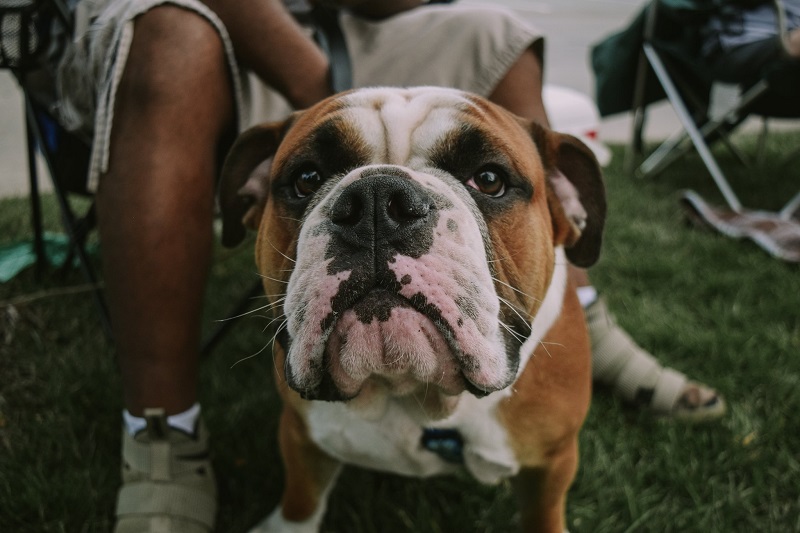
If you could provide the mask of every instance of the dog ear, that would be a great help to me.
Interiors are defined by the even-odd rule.
[[[290,121],[257,125],[245,131],[238,137],[229,151],[224,162],[218,188],[218,199],[223,222],[222,242],[225,247],[233,247],[240,243],[246,235],[246,228],[256,229],[268,197],[269,178],[272,159],[288,127]]]
[[[573,136],[564,134],[557,134],[560,138],[557,150],[556,170],[550,172],[548,178],[569,222],[580,231],[579,237],[566,251],[567,256],[574,265],[585,268],[594,264],[599,258],[607,207],[604,183],[600,166],[593,152],[582,142]]]
[[[578,139],[570,135],[553,132],[534,123],[530,128],[534,141],[539,149],[547,175],[548,199],[553,217],[556,241],[565,244],[567,257],[574,265],[585,268],[590,266],[598,260],[599,256],[606,213],[606,198],[601,169],[592,151]]]

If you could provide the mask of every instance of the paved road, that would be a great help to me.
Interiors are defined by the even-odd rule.
[[[547,39],[546,52],[546,83],[566,86],[590,95],[593,91],[593,82],[588,60],[590,46],[609,33],[625,26],[646,0],[558,0],[544,1],[522,0],[502,0],[497,3],[506,5],[540,28]],[[26,195],[28,191],[27,181],[27,168],[22,117],[22,102],[13,80],[7,72],[0,70],[0,196]],[[630,134],[629,117],[621,116],[604,121],[601,127],[601,137],[608,142],[625,142]],[[658,111],[657,119],[649,121],[648,137],[663,137],[674,131],[676,124],[674,114],[665,107]],[[472,3],[479,0],[461,0]]]

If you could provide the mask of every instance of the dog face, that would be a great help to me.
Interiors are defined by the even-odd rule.
[[[550,283],[557,246],[568,246],[571,260],[585,267],[597,258],[605,208],[599,168],[590,151],[577,140],[525,122],[478,97],[455,90],[430,88],[398,89],[361,89],[328,99],[284,123],[258,126],[240,137],[225,162],[220,199],[225,219],[224,242],[236,241],[244,232],[236,222],[242,219],[259,228],[256,258],[268,294],[284,296],[285,333],[279,338],[286,351],[285,373],[288,384],[307,399],[346,400],[380,390],[393,395],[409,395],[421,389],[451,397],[467,390],[479,396],[505,388],[515,380],[520,360],[519,352]]]

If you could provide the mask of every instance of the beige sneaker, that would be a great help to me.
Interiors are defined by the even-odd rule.
[[[145,413],[147,427],[132,437],[123,429],[122,446],[122,476],[123,484],[119,491],[116,510],[117,520],[114,532],[121,533],[167,532],[174,533],[207,533],[213,530],[217,507],[216,485],[208,449],[208,433],[203,422],[199,419],[194,435],[169,427],[163,409],[147,409]]]

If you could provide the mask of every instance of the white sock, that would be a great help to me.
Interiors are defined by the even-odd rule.
[[[167,416],[167,422],[170,427],[183,431],[189,434],[194,433],[197,420],[200,414],[200,404],[196,403],[184,412],[173,415]],[[127,409],[123,409],[123,420],[128,433],[132,436],[146,428],[146,419],[143,417],[132,416]]]
[[[583,286],[577,288],[577,295],[582,306],[585,310],[588,307],[598,299],[598,291],[592,286]]]

